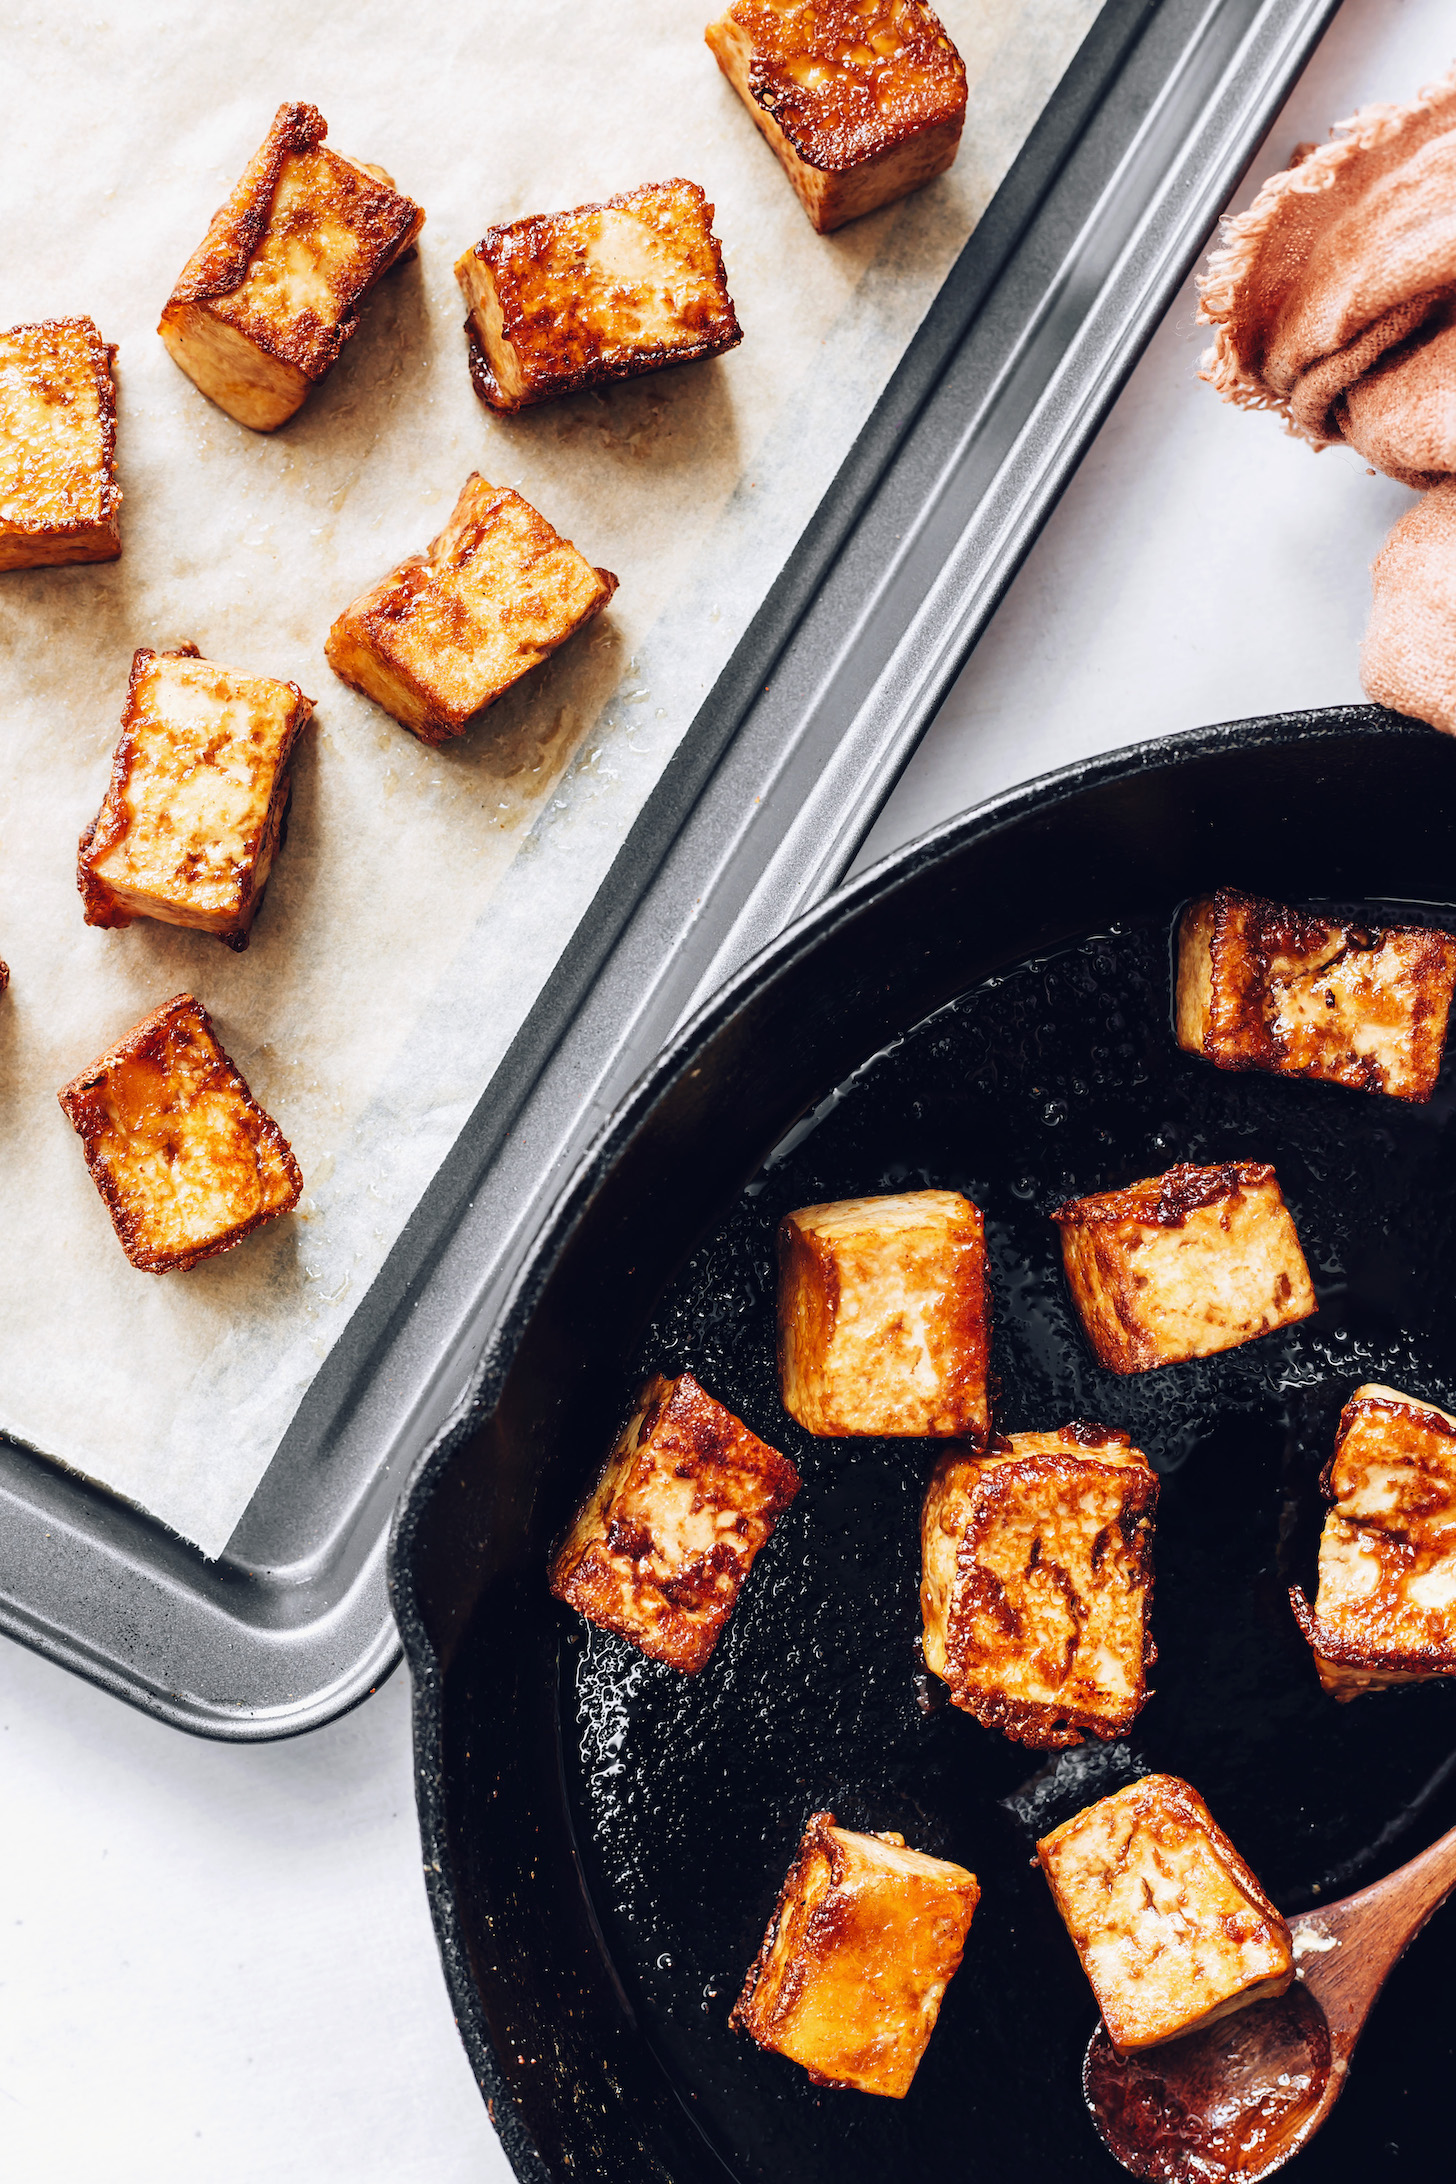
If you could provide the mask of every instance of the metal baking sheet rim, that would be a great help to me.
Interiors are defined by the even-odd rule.
[[[235,1741],[264,1741],[316,1728],[371,1695],[402,1657],[385,1590],[385,1551],[397,1482],[431,1464],[484,1379],[478,1363],[459,1400],[406,1450],[386,1448],[348,1514],[345,1582],[328,1587],[322,1554],[250,1567],[230,1554],[211,1566],[160,1527],[80,1479],[0,1442],[0,1507],[8,1504],[20,1565],[49,1566],[56,1607],[44,1609],[45,1582],[0,1594],[0,1629],[156,1717],[194,1733]],[[710,749],[696,753],[702,793],[727,752],[767,671],[778,666],[893,469],[920,416],[986,304],[1017,269],[1028,233],[1055,197],[1089,132],[1122,89],[1148,38],[1180,12],[1180,0],[1110,0],[941,294],[944,299],[981,245],[964,322],[948,331],[934,306],[779,583],[789,609],[769,601],[684,742],[716,711],[727,718]],[[1236,92],[1237,140],[1206,151],[1200,190],[1183,196],[1181,225],[1144,282],[1144,310],[1092,386],[1057,386],[1057,401],[1079,424],[1022,459],[1023,522],[1005,533],[976,620],[966,621],[962,660],[1071,473],[1248,158],[1335,8],[1338,0],[1195,0],[1181,7],[1187,35],[1154,62],[1153,113],[1176,91],[1196,111],[1214,83]],[[802,875],[803,850],[793,840],[770,842],[767,910],[762,874],[741,889],[737,960],[773,926],[835,885],[944,692],[945,661],[937,683],[918,676],[899,731],[841,791],[834,863]],[[276,1695],[267,1703],[206,1697],[151,1671],[162,1635],[183,1628],[211,1667],[230,1663],[238,1690],[256,1690],[261,1668]],[[696,986],[716,983],[726,959],[707,928]],[[652,898],[652,873],[620,913],[603,955]],[[88,1604],[103,1629],[80,1632],[61,1615],[59,1602]],[[405,1285],[383,1327],[387,1335],[415,1302]],[[629,840],[652,834],[663,785]],[[237,1609],[248,1596],[276,1612],[248,1620]],[[1135,152],[1145,118],[1133,105],[1127,153]],[[1005,369],[1014,373],[1026,343],[1011,339]],[[1188,56],[1208,54],[1205,74],[1191,74]],[[663,1042],[668,1022],[638,1058],[645,1061]],[[694,753],[676,770],[679,797]],[[937,611],[955,623],[956,602],[943,601]],[[1039,318],[1039,296],[1020,335]],[[1064,257],[1050,285],[1069,274]],[[572,1163],[583,1139],[579,1116]]]

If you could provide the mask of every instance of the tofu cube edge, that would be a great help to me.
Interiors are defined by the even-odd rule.
[[[1115,2049],[1126,2055],[1206,2026],[1260,1998],[1285,1993],[1295,1974],[1291,1930],[1192,1785],[1173,1775],[1146,1775],[1079,1812],[1038,1842],[1037,1854],[1064,1923],[1082,1962]]]
[[[102,806],[79,840],[78,879],[87,924],[116,930],[144,917],[211,934],[236,951],[245,948],[276,855],[291,789],[293,757],[299,737],[313,714],[313,702],[292,682],[241,673],[205,659],[194,644],[165,651],[140,647],[133,657],[121,729]]]
[[[615,574],[594,567],[517,493],[470,474],[445,528],[424,551],[411,556],[351,602],[335,620],[324,646],[333,671],[429,745],[445,742],[605,608],[619,587]]]
[[[801,2065],[813,2082],[904,2099],[933,2032],[946,1988],[959,1967],[979,1896],[977,1878],[964,1867],[908,1849],[898,1832],[868,1834],[839,1828],[831,1811],[811,1815],[767,1926],[764,1940],[728,2020],[760,2045]]]
[[[669,1379],[660,1373],[649,1377],[596,1482],[550,1561],[549,1581],[552,1594],[596,1624],[622,1635],[651,1657],[692,1675],[707,1665],[754,1561],[800,1488],[794,1466],[708,1393],[690,1372]]]
[[[76,317],[17,325],[0,333],[0,571],[98,563],[120,557],[119,513],[122,497],[116,474],[115,345],[106,343],[90,317]]]
[[[980,1210],[959,1191],[926,1190],[830,1202],[785,1214],[778,1228],[778,1351],[783,1401],[797,1422],[816,1435],[931,1436],[984,1441],[988,1432],[989,1308],[984,1225]]]
[[[302,1178],[291,1149],[276,1122],[261,1108],[218,1039],[209,1014],[192,995],[183,992],[152,1012],[60,1091],[57,1100],[82,1141],[86,1163],[129,1261],[142,1272],[182,1271],[237,1244],[262,1223],[292,1209],[302,1193]]]

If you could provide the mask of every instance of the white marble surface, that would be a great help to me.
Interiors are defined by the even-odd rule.
[[[200,1744],[157,1725],[13,1645],[0,1644],[0,2169],[18,2184],[499,2184],[509,2177],[453,2029],[425,1905],[412,1800],[407,1689],[401,1676],[355,1714],[304,1740],[252,1749]],[[1408,497],[1342,454],[1313,457],[1267,422],[1226,411],[1192,375],[1201,341],[1187,294],[1177,303],[874,832],[867,858],[1000,787],[1088,752],[1214,720],[1354,698],[1371,556]],[[1456,40],[1450,0],[1349,0],[1256,166],[1256,177],[1359,102],[1403,96],[1449,63]]]

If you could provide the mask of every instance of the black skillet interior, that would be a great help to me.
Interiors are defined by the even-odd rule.
[[[904,852],[761,958],[652,1074],[561,1208],[493,1354],[473,1417],[421,1467],[396,1530],[394,1597],[416,1679],[421,1813],[437,1925],[467,2047],[522,2175],[857,2182],[916,2171],[1032,2180],[1116,2177],[1079,2104],[1079,2063],[1095,2009],[1029,1853],[1043,1828],[1148,1765],[1189,1776],[1284,1908],[1294,1912],[1387,1871],[1456,1819],[1456,1689],[1428,1688],[1337,1706],[1320,1695],[1283,1592],[1312,1573],[1320,1471],[1341,1400],[1366,1377],[1456,1404],[1456,1082],[1450,1065],[1429,1108],[1210,1069],[1175,1051],[1169,1027],[1169,928],[1178,902],[1220,880],[1296,899],[1408,906],[1456,930],[1456,747],[1388,715],[1356,709],[1230,727],[1113,756],[1003,799]],[[783,1416],[773,1376],[771,1242],[778,1213],[795,1203],[929,1183],[965,1188],[986,1211],[993,1263],[998,1424],[1011,1431],[1091,1415],[1128,1428],[1164,1475],[1156,1545],[1156,1692],[1127,1745],[1081,1748],[1050,1763],[940,1705],[918,1659],[917,1512],[930,1452],[920,1444],[812,1441]],[[727,2030],[727,2015],[808,1811],[821,1807],[972,1865],[984,1891],[967,1954],[906,2102],[820,2089]],[[800,1466],[806,1487],[764,1554],[708,1670],[685,1680],[555,1608],[543,1584],[547,1547],[587,1483],[642,1369],[686,1367]],[[1047,1207],[1189,1158],[1274,1160],[1321,1297],[1318,1318],[1237,1354],[1128,1381],[1098,1370],[1068,1314]],[[1456,1933],[1449,1910],[1414,1948],[1368,2033],[1350,2093],[1292,2175],[1424,2177],[1456,2063],[1456,2014],[1440,1964]]]

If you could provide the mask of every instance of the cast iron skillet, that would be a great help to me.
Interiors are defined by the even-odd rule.
[[[1393,715],[1356,708],[1226,725],[1076,766],[986,804],[908,847],[804,920],[750,965],[663,1056],[589,1155],[536,1246],[463,1421],[420,1464],[396,1518],[390,1583],[414,1683],[419,1803],[431,1904],[463,2038],[509,2155],[523,2178],[856,2184],[927,2173],[1028,2181],[1118,2177],[1078,2104],[1080,2054],[1096,2012],[1028,1853],[1036,1832],[1148,1764],[1189,1775],[1289,1913],[1392,1868],[1456,1818],[1456,1691],[1442,1686],[1335,1707],[1317,1694],[1282,1589],[1310,1573],[1319,1470],[1339,1403],[1357,1377],[1419,1378],[1418,1392],[1456,1401],[1456,1130],[1450,1066],[1431,1109],[1215,1071],[1174,1053],[1167,1025],[1167,931],[1178,903],[1218,882],[1301,900],[1456,903],[1456,745]],[[1053,1766],[937,1706],[915,1652],[919,1446],[811,1442],[783,1419],[772,1380],[769,1243],[780,1206],[927,1181],[972,1188],[996,1238],[998,1420],[1012,1430],[1088,1413],[1128,1425],[1165,1472],[1157,1551],[1158,1692],[1128,1746],[1091,1747]],[[807,1814],[818,1805],[973,1864],[985,1891],[965,1962],[907,2102],[822,2090],[727,2030],[726,2015]],[[558,1609],[544,1585],[547,1552],[607,1446],[637,1371],[687,1365],[802,1466],[806,1488],[754,1571],[728,1636],[701,1678],[680,1679]],[[1127,1383],[1097,1372],[1066,1315],[1043,1213],[1066,1190],[1123,1181],[1183,1158],[1274,1157],[1316,1272],[1320,1318],[1240,1353]],[[1336,2118],[1294,2168],[1308,2178],[1424,2176],[1456,2068],[1456,2012],[1442,1954],[1456,1939],[1452,1911],[1434,1921],[1390,1986]]]

